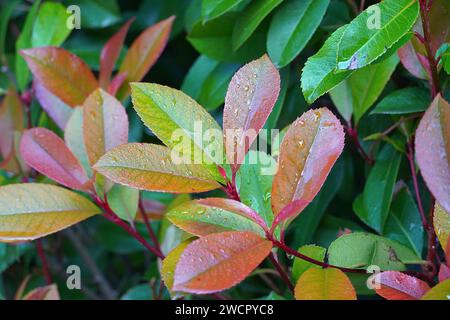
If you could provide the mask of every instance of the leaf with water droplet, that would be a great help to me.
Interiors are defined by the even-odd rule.
[[[388,271],[386,272],[378,273],[372,276],[369,280],[372,284],[378,294],[388,300],[418,300],[430,289],[429,285],[425,282],[419,279],[397,271]]]

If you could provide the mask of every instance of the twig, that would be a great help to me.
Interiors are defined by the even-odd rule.
[[[365,7],[365,3],[366,1],[365,0],[361,0],[359,11],[360,12],[364,11]]]
[[[42,270],[47,284],[49,285],[53,283],[52,278],[50,273],[48,264],[44,251],[41,239],[37,239],[36,242],[37,252],[42,264]]]
[[[288,276],[284,269],[279,262],[274,252],[271,252],[270,256],[269,254],[269,259],[275,267],[279,274],[282,279],[288,287],[291,292],[294,292],[294,286]]]
[[[161,250],[159,242],[151,226],[147,215],[145,211],[145,208],[143,204],[142,198],[140,196],[139,201],[139,210],[142,216],[144,223],[146,226],[147,230],[155,248],[160,254],[162,257],[163,255],[163,254]]]
[[[356,127],[353,128],[349,126],[345,126],[345,129],[347,133],[352,140],[355,146],[362,157],[368,164],[372,166],[374,163],[374,159],[371,158],[366,152],[359,141],[358,134]]]
[[[346,0],[348,4],[351,8],[356,16],[357,14],[358,16],[359,12],[358,7],[355,1],[356,0]]]
[[[103,295],[109,300],[115,299],[115,293],[107,280],[103,275],[101,271],[86,249],[72,229],[66,229],[65,233],[76,249],[85,263],[88,269],[90,270],[94,277],[94,281],[99,285],[99,288]]]

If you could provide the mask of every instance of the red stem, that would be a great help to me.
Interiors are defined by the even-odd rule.
[[[366,153],[359,140],[357,131],[356,127],[353,128],[349,126],[346,126],[345,129],[347,133],[352,140],[355,146],[360,154],[367,163],[372,166],[374,163],[374,159],[373,159]]]
[[[294,286],[288,276],[284,269],[279,262],[276,256],[272,251],[270,255],[269,254],[269,259],[275,267],[280,275],[280,276],[285,283],[288,287],[291,292],[294,293]]]
[[[161,250],[159,242],[150,224],[150,222],[146,213],[145,210],[142,200],[142,198],[139,199],[139,204],[140,212],[142,216],[148,232],[151,239],[155,248],[160,254],[161,256],[165,256],[164,255]]]
[[[45,278],[46,280],[47,285],[49,285],[53,283],[52,278],[50,273],[48,264],[44,251],[41,239],[37,239],[36,242],[37,251],[38,255],[40,258],[42,266],[42,270]]]
[[[424,45],[427,52],[427,56],[429,64],[430,79],[430,83],[432,94],[432,98],[439,94],[440,90],[439,78],[437,68],[437,63],[435,58],[435,54],[431,47],[431,34],[429,20],[429,14],[431,6],[431,1],[420,0],[420,6],[422,23],[423,27],[424,37]]]

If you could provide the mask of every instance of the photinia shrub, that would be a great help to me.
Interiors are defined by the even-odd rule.
[[[37,1],[28,8],[10,60],[8,24],[16,25],[17,0],[1,8],[0,53],[6,78],[2,78],[0,117],[0,276],[7,284],[5,293],[0,285],[0,298],[14,291],[16,299],[45,300],[65,298],[192,299],[199,297],[226,299],[354,300],[365,297],[395,300],[450,299],[450,111],[448,83],[450,28],[450,6],[448,0],[331,1],[327,0],[229,1],[193,0],[187,4],[174,0],[158,4],[159,22],[144,28],[142,13],[121,23],[120,6],[91,7],[80,0],[81,11],[87,14],[82,30],[71,30],[67,23],[72,17],[61,2]],[[85,265],[94,284],[80,297],[65,288],[64,270],[69,260]],[[61,47],[67,38],[92,35],[115,25],[119,29],[89,55],[74,46]],[[178,57],[189,43],[200,55],[179,82],[166,80],[180,73]],[[31,265],[41,265],[38,271],[25,266],[26,278],[14,279],[4,270],[22,265],[21,257],[31,256]],[[165,76],[148,75],[169,42],[168,58],[162,55],[160,70]],[[129,31],[138,34],[127,48],[126,38]],[[152,1],[142,1],[139,10],[149,10]],[[30,241],[36,242],[36,252],[30,249]]]

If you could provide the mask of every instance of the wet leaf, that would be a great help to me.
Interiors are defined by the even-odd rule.
[[[417,129],[415,141],[416,157],[422,175],[429,189],[439,203],[448,214],[450,210],[450,138],[450,104],[438,95],[424,115]]]
[[[265,55],[259,59],[251,62],[240,69],[233,77],[230,83],[226,97],[223,118],[223,124],[227,157],[234,174],[245,159],[245,155],[259,132],[263,127],[275,104],[280,90],[280,77],[279,73],[268,57],[269,56]]]
[[[252,209],[237,201],[223,198],[206,198],[183,203],[169,211],[166,215],[171,222],[183,230],[197,236],[204,236],[209,234],[227,231],[251,231],[262,236],[266,235],[263,229],[260,225],[265,225],[262,219]]]
[[[159,57],[164,49],[167,43],[175,17],[172,16],[146,29],[135,39],[124,58],[118,72],[127,74],[126,80],[119,90],[117,95],[120,100],[124,99],[129,93],[129,82],[140,81],[144,77]]]
[[[20,148],[21,155],[26,163],[31,167],[50,178],[67,187],[85,191],[89,191],[92,187],[85,171],[76,157],[72,153],[65,144],[64,141],[51,131],[44,128],[35,128],[25,131],[22,137]]]
[[[28,183],[26,184],[13,184],[0,187],[0,242],[29,241],[54,233],[102,212],[98,208],[87,199],[76,193],[60,187],[43,184]]]
[[[418,300],[430,289],[429,285],[425,282],[417,278],[395,271],[388,271],[386,272],[378,273],[371,278],[377,294],[388,300]]]
[[[182,254],[175,270],[173,290],[177,291],[201,294],[217,292],[227,289],[236,285],[247,277],[267,256],[270,252],[272,248],[272,243],[251,232],[238,232],[234,231],[215,234],[206,236],[195,241],[188,245]]]
[[[178,193],[183,193],[202,192],[212,190],[217,188],[221,185],[211,179],[211,175],[202,165],[190,164],[180,164],[174,163],[171,159],[171,150],[163,146],[150,144],[130,143],[115,148],[104,155],[93,168],[114,182],[129,186],[135,188],[145,190]]]
[[[290,126],[282,142],[279,158],[279,169],[274,178],[272,190],[272,209],[276,217],[273,225],[275,225],[287,219],[291,220],[303,210],[314,198],[320,190],[335,162],[343,150],[344,144],[344,132],[339,120],[326,108],[307,111]],[[302,200],[301,206],[292,211],[281,214],[282,210],[289,205]]]
[[[295,289],[295,296],[296,300],[356,300],[356,293],[354,288],[348,277],[340,270],[331,268],[322,269],[316,268],[310,268],[302,274],[297,283]]]
[[[188,239],[180,244],[169,253],[163,261],[161,271],[161,276],[166,286],[169,290],[172,290],[174,279],[175,270],[180,258],[183,253],[185,249],[194,239]]]
[[[438,202],[435,203],[433,218],[433,223],[435,231],[440,243],[444,251],[447,245],[450,234],[450,214],[446,212]]]
[[[96,89],[85,101],[83,107],[83,120],[84,142],[89,160],[90,164],[94,165],[103,154],[117,146],[124,144],[128,142],[128,117],[124,108],[117,99],[101,89]]]
[[[21,53],[27,63],[35,78],[48,90],[67,104],[73,107],[82,104],[89,94],[98,87],[97,81],[87,65],[76,56],[62,48],[50,47],[37,48],[22,50]]]
[[[134,107],[146,126],[150,128],[154,134],[168,146],[178,152],[179,162],[191,162],[204,165],[215,179],[219,181],[224,180],[217,170],[217,166],[211,163],[223,164],[223,151],[222,132],[220,127],[210,114],[191,98],[182,92],[162,85],[146,83],[132,83],[132,99]],[[198,134],[201,129],[200,133],[208,133],[208,135]]]

